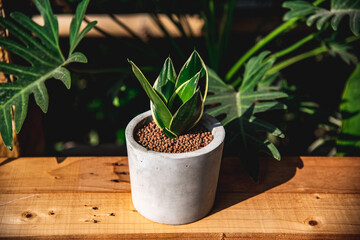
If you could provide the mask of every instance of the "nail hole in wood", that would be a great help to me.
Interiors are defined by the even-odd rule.
[[[98,210],[98,207],[94,206],[96,207],[91,208],[94,210]]]
[[[110,216],[115,216],[115,213],[111,213]]]
[[[319,224],[318,223],[316,220],[309,220],[308,224],[311,226],[315,226]]]
[[[36,217],[37,215],[36,214],[29,211],[25,211],[27,212],[22,213],[22,217],[26,219],[31,219]]]
[[[117,179],[113,179],[110,181],[118,183],[121,182]]]
[[[51,210],[50,210],[48,214],[51,215],[55,215],[55,212]]]

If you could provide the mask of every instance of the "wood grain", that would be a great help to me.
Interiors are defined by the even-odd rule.
[[[130,182],[127,159],[126,157],[44,157],[40,158],[0,158],[0,193],[31,193],[54,192],[130,192]],[[360,173],[360,158],[342,157],[287,157],[279,162],[267,158],[261,159],[262,165],[260,184],[253,182],[244,172],[238,158],[225,158],[222,162],[219,184],[219,192],[239,192],[250,193],[273,192],[348,193],[360,193],[360,187]]]
[[[263,159],[262,180],[260,184],[251,182],[241,169],[238,159],[228,158],[223,160],[218,194],[214,208],[210,214],[202,220],[186,225],[172,226],[154,223],[141,216],[132,206],[127,161],[127,157],[81,157],[59,158],[40,158],[0,159],[0,237],[4,239],[14,238],[27,239],[208,239],[360,239],[360,158],[335,158],[297,157],[285,158],[279,163],[270,159]]]

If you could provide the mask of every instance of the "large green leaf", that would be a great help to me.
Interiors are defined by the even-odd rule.
[[[174,115],[170,125],[170,129],[178,136],[183,132],[186,130],[189,130],[197,124],[203,115],[204,103],[200,90],[198,89],[192,96],[192,97],[181,106]]]
[[[207,69],[205,64],[196,50],[195,49],[189,58],[185,63],[179,73],[175,86],[176,90],[178,88],[184,83],[195,76],[196,74],[200,73],[199,78],[200,78],[199,82],[200,88],[200,90],[203,96],[204,101],[205,101],[207,93],[208,85],[208,78]]]
[[[348,80],[345,87],[342,98],[342,102],[340,106],[341,113],[342,117],[342,123],[341,132],[339,137],[337,141],[337,155],[341,156],[350,155],[355,156],[359,156],[360,152],[360,106],[359,102],[360,96],[360,64],[358,64],[356,68]]]
[[[69,56],[71,55],[83,37],[95,26],[97,22],[95,21],[91,22],[80,32],[81,23],[82,23],[87,7],[89,3],[89,0],[85,0],[87,1],[82,1],[77,7],[75,16],[72,20],[70,27],[70,31],[69,38],[70,43]]]
[[[154,120],[161,129],[164,129],[165,127],[169,129],[170,123],[172,118],[172,114],[171,114],[162,98],[161,98],[157,92],[150,84],[141,71],[132,61],[128,60],[132,67],[132,70],[142,86],[151,101],[151,107]]]
[[[274,101],[275,99],[287,97],[287,94],[277,91],[263,91],[257,90],[257,86],[273,63],[272,61],[263,61],[268,52],[263,52],[258,56],[251,58],[246,65],[242,83],[237,92],[232,86],[225,84],[213,70],[208,69],[209,75],[209,92],[213,93],[211,96],[210,94],[204,103],[210,107],[206,112],[211,115],[223,117],[222,123],[230,130],[227,133],[227,139],[231,142],[236,142],[236,145],[244,151],[254,148],[259,149],[280,160],[280,154],[274,145],[266,139],[260,137],[258,132],[262,132],[269,133],[278,137],[285,137],[280,129],[269,123],[257,118],[254,114],[261,112],[278,109],[284,109],[287,107],[280,102]]]
[[[171,59],[168,57],[165,62],[161,71],[153,86],[155,90],[157,90],[160,95],[165,99],[165,101],[166,105],[174,91],[176,79],[176,73]]]
[[[49,98],[45,84],[45,80],[52,78],[60,80],[69,89],[71,85],[71,80],[69,71],[64,67],[71,62],[87,62],[86,57],[81,53],[72,53],[66,60],[62,54],[59,45],[58,26],[58,22],[52,11],[48,0],[33,0],[44,20],[44,25],[40,26],[34,22],[28,17],[21,13],[15,12],[11,14],[12,20],[0,18],[0,25],[8,30],[12,36],[16,37],[22,44],[6,38],[0,38],[0,45],[4,48],[21,57],[31,64],[31,66],[23,66],[0,62],[0,71],[15,76],[16,80],[15,82],[0,84],[0,120],[1,124],[0,129],[2,139],[10,150],[12,147],[12,137],[11,110],[14,106],[14,116],[16,131],[19,132],[26,117],[29,95],[33,93],[36,102],[43,112],[47,112],[49,102]],[[82,21],[73,24],[78,31],[81,28],[77,26]],[[80,5],[82,6],[87,5],[88,0],[84,0]],[[77,10],[75,18],[82,19]],[[33,33],[37,36],[33,37],[28,31]],[[78,32],[72,34],[78,35]],[[35,38],[37,37],[40,41]]]
[[[323,8],[315,6],[308,2],[302,0],[290,1],[283,3],[283,7],[292,9],[284,15],[284,20],[288,20],[295,17],[307,17],[307,23],[309,26],[316,22],[316,25],[319,30],[324,26],[324,24],[330,21],[331,25],[334,30],[337,30],[339,24],[342,19],[347,15],[349,16],[349,23],[351,31],[356,35],[360,34],[359,33],[360,27],[360,0],[332,0],[330,10]]]
[[[185,82],[180,86],[178,87],[171,97],[168,104],[168,108],[169,108],[171,112],[176,112],[182,104],[183,104],[193,96],[198,86],[200,72],[194,76],[190,79]]]
[[[348,51],[352,49],[352,47],[350,46],[345,44],[341,44],[335,41],[328,43],[329,47],[329,53],[334,56],[338,56],[345,62],[350,65],[351,64],[357,65],[358,60],[356,56],[356,55]]]

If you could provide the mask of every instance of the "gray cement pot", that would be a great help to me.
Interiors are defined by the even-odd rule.
[[[139,115],[130,121],[126,128],[126,138],[129,164],[132,198],[133,203],[138,212],[147,218],[158,223],[171,224],[184,224],[192,222],[204,217],[208,214],[214,203],[225,135],[225,131],[221,123],[211,116],[204,114],[201,122],[203,126],[212,131],[214,138],[211,143],[201,149],[192,152],[184,153],[162,153],[148,150],[136,142],[134,138],[134,133],[142,126],[146,123],[152,120],[151,112],[148,111]]]

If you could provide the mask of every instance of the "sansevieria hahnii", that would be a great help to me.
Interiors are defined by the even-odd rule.
[[[150,99],[150,104],[153,118],[156,123],[163,131],[167,137],[175,138],[194,127],[202,117],[204,109],[204,103],[206,98],[208,87],[208,74],[206,66],[197,51],[193,52],[182,68],[177,77],[171,58],[167,58],[158,77],[152,87],[138,67],[132,61],[128,60],[132,67],[132,70]]]

